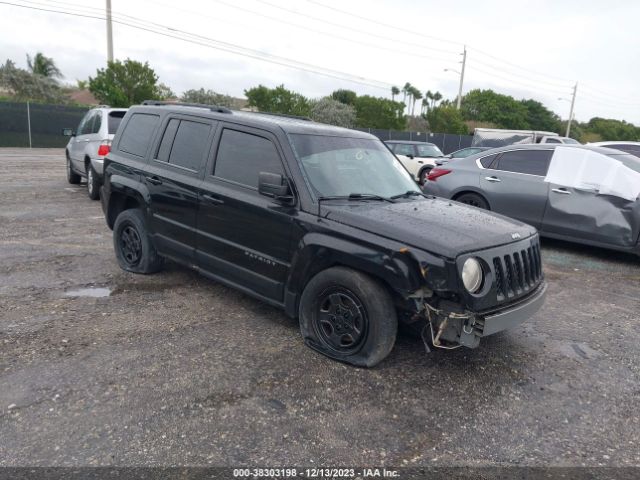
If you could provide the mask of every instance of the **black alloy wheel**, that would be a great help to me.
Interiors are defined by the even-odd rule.
[[[366,310],[357,296],[347,289],[340,287],[330,287],[322,292],[317,298],[315,307],[317,311],[314,317],[314,328],[318,337],[327,348],[342,354],[349,354],[357,351],[362,345],[366,338],[369,322]]]
[[[135,226],[131,225],[124,226],[121,231],[119,241],[123,258],[130,267],[138,265],[142,256],[142,244],[140,236]]]

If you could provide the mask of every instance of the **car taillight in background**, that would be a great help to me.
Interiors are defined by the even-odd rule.
[[[428,182],[429,181],[434,181],[438,178],[445,175],[449,174],[453,170],[441,168],[433,168],[429,173],[427,177]]]
[[[106,156],[110,151],[110,143],[104,143],[100,145],[98,149],[98,156]]]

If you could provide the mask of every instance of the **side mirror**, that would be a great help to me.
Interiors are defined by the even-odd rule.
[[[406,156],[410,159],[414,159],[414,155],[412,154],[407,154]]]
[[[288,180],[280,174],[264,172],[260,172],[259,175],[258,192],[262,195],[273,198],[284,203],[292,203],[293,197],[291,189]]]
[[[71,137],[75,136],[73,129],[69,128],[66,128],[62,129],[62,135],[64,136]]]

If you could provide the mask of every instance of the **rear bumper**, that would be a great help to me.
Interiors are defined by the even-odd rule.
[[[546,297],[547,289],[547,282],[542,282],[538,287],[535,292],[522,301],[510,306],[503,310],[496,311],[485,315],[477,315],[484,320],[484,325],[482,329],[482,335],[483,337],[511,328],[520,324],[534,315],[543,305]]]
[[[104,157],[99,157],[97,158],[92,158],[91,160],[91,164],[96,174],[102,179],[103,175],[104,159]]]

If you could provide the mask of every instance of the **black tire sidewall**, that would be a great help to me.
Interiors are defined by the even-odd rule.
[[[333,267],[319,273],[308,282],[300,299],[299,316],[301,333],[307,345],[324,354],[334,359],[354,365],[365,367],[371,367],[376,365],[388,355],[394,346],[397,333],[397,318],[395,309],[390,295],[386,288],[376,280],[366,274],[344,267]],[[340,287],[347,290],[358,298],[367,314],[368,319],[367,334],[360,348],[355,352],[348,354],[343,354],[327,348],[318,336],[314,327],[317,299],[322,292],[331,287]]]
[[[143,213],[138,209],[129,209],[120,213],[116,219],[113,230],[113,238],[115,254],[120,267],[124,270],[136,273],[152,273],[160,269],[162,265],[162,259],[158,255],[149,235],[145,223]],[[119,240],[122,230],[127,226],[132,226],[137,232],[140,238],[142,246],[142,251],[140,261],[135,265],[130,265],[125,259],[121,249]]]
[[[489,206],[487,201],[481,196],[477,194],[473,193],[466,193],[456,198],[456,201],[463,203],[476,208],[480,208],[485,210],[489,210]],[[468,204],[464,199],[474,198],[479,204],[478,206]]]
[[[87,193],[90,199],[94,200],[98,200],[100,195],[100,182],[97,174],[90,163],[89,164],[87,170]],[[90,178],[93,178],[93,184],[94,185],[90,186]]]

